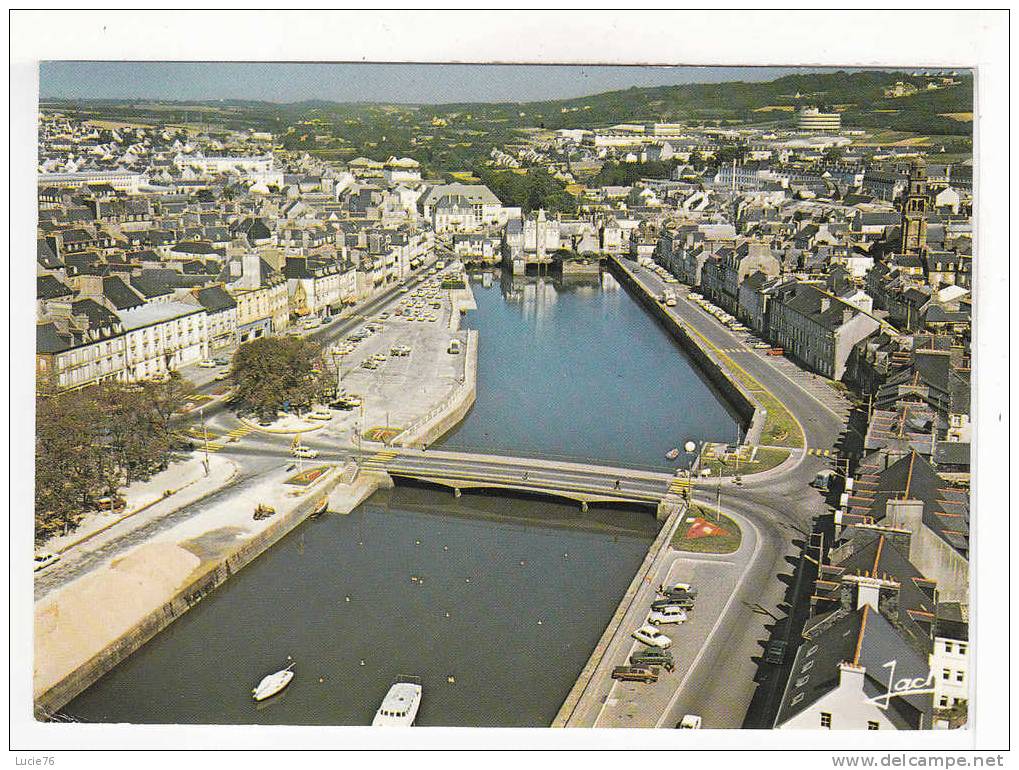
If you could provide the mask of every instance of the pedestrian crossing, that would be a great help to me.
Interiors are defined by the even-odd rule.
[[[374,468],[379,469],[383,468],[398,456],[398,452],[390,450],[381,450],[364,461],[365,468]]]
[[[181,436],[196,443],[196,451],[207,451],[211,453],[221,451],[227,444],[241,439],[257,429],[247,425],[242,425],[222,435],[209,431],[204,431],[199,427],[191,427]]]
[[[831,457],[835,455],[834,451],[830,449],[813,448],[809,448],[806,450],[806,454],[821,457]]]
[[[668,488],[668,494],[680,495],[690,490],[692,486],[692,480],[688,478],[676,477],[670,481]]]

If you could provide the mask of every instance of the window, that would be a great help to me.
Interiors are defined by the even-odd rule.
[[[963,671],[957,671],[956,674],[956,681],[957,683],[961,683],[964,681],[965,675]]]
[[[951,654],[953,650],[953,646],[952,642],[945,642],[944,645],[945,653],[950,654]]]
[[[879,730],[879,723],[875,721],[867,721],[867,730]]]
[[[827,729],[831,729],[832,725],[832,717],[831,713],[825,712],[820,712],[820,723],[822,728]]]
[[[946,681],[950,680],[951,676],[951,670],[947,669],[943,669],[942,676],[942,680]]]
[[[967,651],[967,645],[963,643],[959,643],[957,652],[961,655],[965,655]]]
[[[948,697],[943,695],[940,699],[939,704],[940,707],[944,708],[948,706]]]

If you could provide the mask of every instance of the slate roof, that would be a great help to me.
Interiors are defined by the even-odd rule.
[[[888,670],[883,665],[896,660],[896,678],[927,679],[930,670],[926,660],[907,644],[890,622],[868,604],[856,610],[838,610],[830,614],[810,632],[804,631],[805,640],[798,650],[775,722],[776,726],[780,726],[811,706],[838,687],[840,679],[840,663],[847,662],[864,668],[864,696],[875,697],[888,692]],[[932,702],[929,694],[890,698],[885,716],[900,729],[914,729],[931,726]]]
[[[42,275],[37,277],[37,299],[42,300],[73,296],[74,292],[71,288],[52,275]]]
[[[118,311],[140,306],[145,303],[145,299],[136,291],[126,284],[122,278],[117,276],[103,278],[103,295]]]
[[[203,288],[198,290],[197,295],[198,301],[206,310],[210,314],[235,308],[237,304],[233,297],[221,286],[214,286]]]
[[[861,473],[854,486],[847,511],[842,517],[845,524],[883,521],[886,515],[886,505],[890,500],[907,499],[923,501],[923,524],[967,559],[969,551],[969,503],[965,490],[954,488],[940,476],[928,460],[914,451],[882,470],[872,464],[878,460],[873,457],[861,465]]]

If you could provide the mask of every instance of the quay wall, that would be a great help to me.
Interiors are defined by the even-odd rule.
[[[663,553],[667,552],[669,544],[676,529],[688,509],[684,503],[674,508],[657,535],[618,606],[574,685],[561,706],[550,726],[554,728],[564,728],[570,726],[570,721],[583,700],[588,687],[604,658],[605,654],[643,583],[653,571]]]
[[[636,297],[683,348],[707,378],[723,395],[739,417],[745,432],[744,443],[751,444],[759,443],[759,438],[763,430],[766,414],[752,394],[740,383],[730,377],[725,368],[717,359],[714,352],[707,348],[661,305],[658,301],[614,255],[607,260],[610,271]]]
[[[419,448],[427,447],[458,425],[470,410],[476,400],[477,384],[478,330],[467,330],[466,343],[464,347],[464,381],[456,387],[450,397],[420,423],[394,439],[393,444],[399,446]]]
[[[35,696],[34,711],[36,720],[44,721],[210,594],[218,587],[289,533],[319,507],[341,480],[339,469],[335,468],[306,493],[306,498],[288,511],[280,514],[269,526],[222,557],[201,566],[190,576],[186,584],[177,590],[172,597],[143,617],[131,628],[47,689]]]

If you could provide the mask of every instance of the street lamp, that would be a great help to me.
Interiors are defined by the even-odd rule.
[[[208,435],[204,418],[204,406],[200,406],[199,410],[204,440],[204,459],[203,464],[205,477],[209,475],[209,460]]]

